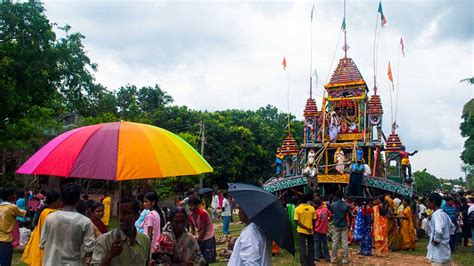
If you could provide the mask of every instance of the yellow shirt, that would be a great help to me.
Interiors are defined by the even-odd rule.
[[[316,218],[315,208],[308,204],[304,203],[302,203],[295,209],[294,216],[294,220],[298,221],[305,226],[311,229],[309,230],[304,229],[298,225],[297,228],[297,232],[300,233],[309,235],[313,234],[313,220],[317,219]]]
[[[16,216],[25,216],[26,212],[25,210],[22,210],[15,205],[7,202],[2,202],[0,205],[0,241],[5,242],[12,242],[12,234],[16,221]]]

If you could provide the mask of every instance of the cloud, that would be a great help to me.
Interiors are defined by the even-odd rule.
[[[97,80],[112,90],[128,83],[140,86],[158,84],[174,98],[176,104],[201,110],[252,109],[271,104],[286,112],[287,77],[281,66],[283,56],[287,57],[290,82],[290,111],[301,120],[309,88],[310,58],[310,26],[309,15],[313,1],[294,3],[281,1],[271,2],[211,1],[207,2],[189,1],[179,2],[157,1],[46,1],[47,17],[60,25],[67,23],[86,36],[84,43],[91,59],[99,64]],[[421,150],[412,163],[415,169],[426,168],[435,175],[448,177],[448,171],[455,177],[459,176],[460,154],[463,142],[459,130],[460,117],[463,104],[474,96],[468,85],[459,83],[460,79],[472,76],[473,66],[473,30],[472,1],[383,1],[384,12],[388,19],[387,27],[381,30],[378,47],[377,86],[384,105],[384,131],[388,135],[390,128],[390,88],[386,73],[389,59],[395,76],[400,81],[397,122],[400,126],[398,132],[408,150]],[[315,14],[313,24],[312,64],[318,70],[319,82],[313,93],[320,108],[324,85],[342,56],[343,35],[340,29],[343,15],[343,1],[315,1]],[[372,92],[374,81],[373,51],[375,22],[377,17],[377,1],[347,1],[347,37],[350,48],[348,55],[354,59]],[[399,39],[404,36],[406,56],[400,59],[399,76],[398,69]],[[395,106],[396,94],[391,96]]]

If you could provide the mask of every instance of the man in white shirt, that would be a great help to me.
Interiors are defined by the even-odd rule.
[[[256,224],[251,222],[243,210],[239,208],[239,215],[240,221],[246,225],[235,242],[233,249],[232,254],[228,263],[229,266],[240,266],[247,265],[270,266],[272,258],[271,253],[271,241],[261,229]]]
[[[426,213],[426,209],[428,209],[426,207],[422,202],[419,206],[419,218],[417,218],[421,220],[423,219],[422,216],[423,213]]]
[[[431,217],[428,229],[429,241],[427,248],[427,253],[426,258],[432,262],[432,265],[450,265],[451,255],[451,250],[449,244],[450,239],[450,235],[455,229],[454,225],[449,217],[440,207],[442,203],[442,198],[439,194],[433,193],[429,196],[427,207],[434,211]]]
[[[72,266],[81,265],[85,265],[86,261],[86,257],[91,257],[95,242],[94,228],[90,219],[76,211],[75,206],[80,199],[80,186],[74,183],[68,183],[63,188],[61,194],[61,198],[65,206],[63,210],[59,210],[49,214],[42,229],[40,245],[40,249],[44,249],[43,265],[47,266],[66,265]]]
[[[217,208],[219,208],[219,201],[218,197],[214,191],[212,192],[211,201],[211,216],[213,220],[216,218],[216,216],[215,218]]]
[[[223,212],[222,210],[223,226],[223,234],[227,235],[231,232],[229,232],[229,228],[231,217],[231,208],[230,204],[228,200],[228,197],[230,197],[226,191],[223,195],[224,197],[222,205]]]

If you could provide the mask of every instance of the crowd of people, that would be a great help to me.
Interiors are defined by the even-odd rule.
[[[13,189],[2,189],[0,196],[2,202],[0,206],[0,265],[11,265],[13,249],[18,246],[18,235],[24,235],[23,245],[24,249],[21,260],[28,265],[145,265],[160,264],[167,265],[176,263],[207,264],[216,262],[216,241],[213,221],[219,218],[223,221],[223,234],[229,234],[229,224],[231,219],[233,200],[228,193],[212,193],[210,200],[212,218],[205,208],[204,197],[199,197],[196,191],[189,192],[184,200],[179,201],[176,208],[171,209],[158,207],[158,196],[155,192],[139,193],[132,199],[121,199],[118,208],[119,224],[117,229],[110,230],[109,225],[112,199],[107,193],[98,201],[89,199],[89,195],[81,195],[81,188],[76,183],[68,183],[62,187],[62,191],[34,192],[18,193]],[[27,202],[34,198],[39,199],[35,207],[28,209]]]
[[[2,189],[0,196],[0,265],[11,265],[13,248],[20,242],[25,246],[21,260],[28,265],[169,265],[179,263],[204,265],[216,262],[216,238],[213,220],[222,219],[222,234],[229,234],[229,227],[234,201],[228,193],[213,193],[208,200],[211,212],[206,211],[205,199],[195,192],[190,192],[171,209],[158,207],[158,196],[155,192],[139,193],[132,199],[123,197],[118,204],[119,227],[110,231],[109,225],[112,199],[107,193],[101,200],[90,200],[86,194],[80,199],[81,189],[76,183],[68,183],[62,187],[62,191],[34,192],[17,192],[12,189]],[[387,256],[390,251],[415,250],[417,238],[428,238],[427,258],[434,263],[449,264],[452,254],[460,246],[468,246],[469,238],[474,236],[474,195],[461,193],[453,194],[428,194],[399,199],[390,193],[374,198],[349,198],[338,190],[331,199],[311,193],[292,198],[286,205],[290,218],[294,225],[301,265],[313,265],[322,259],[329,262],[346,264],[350,262],[348,246],[358,244],[361,256]],[[272,243],[262,230],[250,221],[243,210],[239,209],[240,221],[246,225],[239,238],[228,242],[231,253],[229,265],[241,265],[253,261],[260,265],[271,265]],[[342,259],[338,258],[338,250],[341,243],[342,249]],[[39,199],[38,204],[27,204],[35,198]],[[332,239],[332,246],[328,246],[328,239]]]
[[[301,265],[312,265],[322,259],[328,262],[350,264],[348,246],[352,244],[359,244],[359,254],[366,256],[373,255],[383,257],[387,256],[389,251],[396,251],[401,250],[414,251],[416,247],[416,241],[420,238],[428,238],[428,251],[426,257],[434,263],[449,264],[451,259],[451,255],[460,246],[468,247],[469,238],[474,239],[474,196],[466,193],[446,194],[431,193],[420,197],[415,194],[410,198],[402,198],[394,197],[390,192],[375,198],[365,198],[361,197],[351,198],[345,197],[342,191],[338,191],[330,200],[323,198],[318,194],[305,194],[300,196],[298,207],[292,203],[298,199],[294,198],[286,205],[290,218],[295,221],[294,227],[297,238]],[[342,262],[338,257],[339,241],[342,246]],[[328,237],[329,233],[332,240],[331,255],[328,248]],[[474,252],[474,244],[471,251]]]

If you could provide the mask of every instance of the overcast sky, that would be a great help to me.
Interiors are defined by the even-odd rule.
[[[78,31],[85,35],[84,45],[92,61],[99,64],[96,80],[112,90],[129,83],[140,86],[158,84],[174,98],[177,105],[186,105],[196,110],[254,109],[271,104],[286,112],[287,78],[281,64],[284,55],[287,59],[290,82],[290,111],[300,119],[309,94],[310,52],[310,11],[314,3],[312,60],[319,77],[315,94],[320,108],[323,88],[342,55],[343,36],[340,29],[343,16],[343,0],[288,2],[284,1],[70,1],[47,0],[45,5],[48,18],[59,25],[69,24],[73,31]],[[459,156],[464,142],[459,130],[462,105],[474,96],[473,86],[460,84],[460,80],[474,75],[473,41],[474,37],[473,0],[432,1],[420,0],[386,1],[381,4],[388,23],[380,32],[378,51],[377,83],[384,107],[384,131],[388,135],[390,131],[390,93],[387,75],[387,64],[390,59],[395,81],[399,77],[398,133],[409,151],[420,150],[412,160],[413,171],[425,168],[436,176],[444,178],[457,178],[461,176]],[[372,92],[374,71],[373,60],[374,35],[378,1],[349,1],[347,5],[347,21],[348,56],[354,60]],[[401,58],[398,76],[398,54],[400,36],[404,39],[406,56]]]

